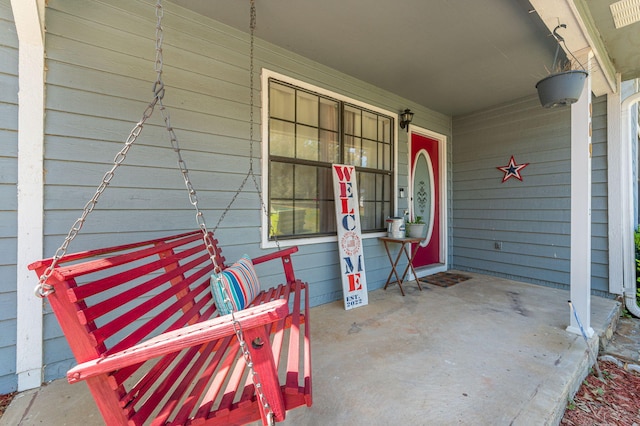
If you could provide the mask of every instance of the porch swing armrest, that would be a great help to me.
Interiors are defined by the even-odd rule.
[[[235,334],[231,315],[224,315],[199,323],[169,332],[163,333],[153,338],[116,353],[82,363],[74,367],[67,372],[67,379],[69,383],[74,383],[144,362],[157,357],[180,351],[186,348],[197,346]],[[236,312],[235,317],[244,331],[274,323],[290,314],[288,304],[284,298]]]
[[[275,259],[289,256],[294,253],[298,252],[298,246],[295,246],[284,249],[251,259],[254,265]]]
[[[292,254],[298,252],[298,246],[294,246],[254,258],[252,261],[254,265],[262,263],[279,258],[282,260],[285,275],[287,283],[292,283],[296,280],[290,256]]]

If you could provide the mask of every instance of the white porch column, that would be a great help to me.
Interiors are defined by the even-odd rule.
[[[587,337],[591,337],[594,333],[590,325],[591,307],[591,164],[591,113],[592,109],[591,100],[591,75],[586,78],[584,89],[580,98],[571,108],[571,246],[570,277],[570,295],[573,306],[582,324]],[[568,331],[579,334],[581,333],[578,323],[570,311],[570,318]],[[588,52],[586,61],[582,63],[590,70],[592,53]]]
[[[33,290],[37,281],[33,272],[27,270],[27,265],[35,260],[42,258],[43,248],[43,183],[44,119],[44,34],[43,30],[44,8],[44,0],[11,0],[12,7],[19,43],[18,148],[18,171],[17,194],[18,199],[17,248],[17,317],[16,372],[18,376],[18,390],[21,391],[41,386],[43,378],[43,301],[35,296]]]

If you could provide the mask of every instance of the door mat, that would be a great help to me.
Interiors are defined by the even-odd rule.
[[[435,285],[443,287],[449,287],[454,285],[460,282],[465,281],[471,278],[471,277],[460,274],[450,273],[446,272],[442,272],[436,274],[420,278],[420,281],[426,283]]]

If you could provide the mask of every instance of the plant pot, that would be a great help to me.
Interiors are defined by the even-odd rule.
[[[584,86],[584,82],[588,74],[586,71],[578,70],[572,70],[551,75],[539,81],[536,85],[540,101],[543,107],[550,108],[561,105],[569,105],[576,102],[580,97]]]
[[[417,224],[413,223],[415,224],[406,224],[405,227],[407,235],[407,237],[414,238],[423,238],[425,237],[426,229],[427,225],[422,223]]]

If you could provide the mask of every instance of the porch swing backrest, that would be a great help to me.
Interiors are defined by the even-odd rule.
[[[167,112],[163,104],[164,86],[162,79],[162,0],[156,0],[156,79],[153,99],[134,128],[93,196],[53,257],[28,265],[41,278],[35,294],[47,298],[79,365],[68,371],[67,378],[71,384],[85,379],[106,424],[212,424],[242,424],[261,419],[264,425],[283,420],[287,410],[303,405],[311,406],[311,366],[307,284],[295,278],[290,256],[298,250],[293,247],[253,259],[254,265],[277,259],[281,260],[284,276],[283,284],[260,292],[245,310],[236,313],[219,276],[227,266],[213,233],[208,230]],[[200,230],[147,241],[70,254],[66,251],[113,177],[157,105],[160,109],[187,188]],[[222,302],[231,314],[220,316],[210,289],[211,275],[222,292]],[[251,0],[251,111],[253,107],[253,33],[255,26],[255,3]],[[260,193],[250,160],[249,171],[216,225],[215,230],[250,176]],[[253,111],[251,117],[251,147],[253,143]],[[261,194],[262,212],[267,213]]]

